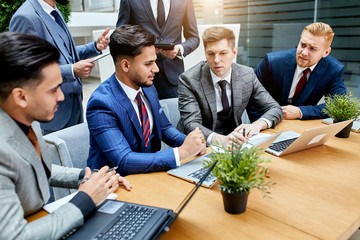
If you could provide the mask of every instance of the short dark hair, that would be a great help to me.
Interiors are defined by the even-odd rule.
[[[110,53],[115,63],[118,56],[127,56],[134,57],[140,54],[143,47],[148,46],[155,45],[156,37],[141,26],[137,25],[133,25],[125,24],[115,29],[113,33],[111,34],[109,43]]]
[[[0,34],[0,97],[1,100],[6,100],[13,89],[19,87],[29,84],[36,86],[41,83],[43,77],[41,73],[43,68],[52,63],[58,62],[60,55],[57,49],[52,45],[46,41],[35,36],[22,33],[12,32],[5,32]]]

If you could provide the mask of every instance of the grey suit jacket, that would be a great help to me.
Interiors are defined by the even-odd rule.
[[[180,130],[187,134],[192,131],[197,127],[201,130],[206,138],[214,131],[217,120],[217,115],[215,91],[210,72],[210,68],[206,61],[202,61],[179,76],[179,102],[180,120],[178,126]],[[237,126],[241,124],[241,117],[249,102],[253,103],[263,114],[261,117],[273,122],[273,127],[282,120],[283,114],[280,106],[265,89],[258,80],[252,68],[240,64],[232,63],[232,70],[231,80],[232,92],[232,105],[234,113],[235,122]]]
[[[157,38],[156,43],[168,43],[181,44],[184,49],[184,56],[186,56],[196,49],[199,44],[199,40],[197,26],[194,9],[193,2],[192,0],[171,0],[170,11],[164,26],[160,29],[153,14],[152,9],[150,4],[150,0],[121,0],[120,4],[118,20],[116,26],[118,27],[125,24],[141,25],[150,32]],[[176,86],[178,83],[178,77],[184,70],[183,61],[177,58],[173,59],[169,59],[162,55],[161,54],[162,62],[166,76],[170,83]],[[182,31],[186,40],[183,44],[181,41],[181,37]]]
[[[74,125],[78,123],[72,123],[72,117],[73,108],[78,108],[74,111],[80,112],[81,120],[83,115],[82,103],[82,99],[81,95],[82,91],[82,84],[80,78],[74,78],[72,68],[72,64],[80,60],[92,57],[98,54],[94,42],[76,47],[68,28],[66,28],[67,35],[64,31],[41,7],[37,0],[27,0],[16,12],[13,16],[10,22],[9,29],[10,31],[26,33],[37,36],[53,44],[60,51],[60,57],[59,61],[62,77],[64,82],[61,87],[65,97],[65,100],[59,104],[58,109],[53,120],[47,123],[42,123],[41,126],[44,129],[54,131],[64,128],[67,124]],[[62,19],[65,26],[66,26],[66,22]]]
[[[42,163],[31,142],[11,117],[0,108],[0,185],[0,239],[58,239],[68,232],[72,229],[83,224],[83,216],[80,210],[73,203],[67,203],[51,214],[38,220],[28,224],[24,218],[41,209],[44,204],[49,200],[49,184],[60,187],[68,187],[77,188],[79,175],[81,169],[70,169],[51,164],[48,151],[47,146],[41,135],[40,127],[38,122],[34,122],[32,126],[39,142],[40,149],[44,163]],[[44,165],[51,171],[51,177],[48,179],[45,172]]]

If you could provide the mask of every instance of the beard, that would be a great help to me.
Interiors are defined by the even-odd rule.
[[[55,0],[56,2],[57,3],[61,5],[67,5],[69,2],[69,0]]]

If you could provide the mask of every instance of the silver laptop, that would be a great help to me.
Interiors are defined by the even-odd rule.
[[[208,169],[204,168],[203,162],[205,159],[209,160],[209,155],[212,153],[208,153],[174,169],[167,171],[167,173],[171,175],[194,183],[198,183],[198,182],[207,170]],[[265,151],[271,144],[281,133],[277,133],[277,134],[258,138],[256,137],[249,140],[248,143],[251,146],[256,146],[261,151]],[[211,188],[216,182],[216,178],[210,174],[204,181],[202,184],[203,187]]]
[[[277,156],[281,156],[295,152],[310,148],[324,144],[327,141],[344,128],[354,120],[349,120],[333,124],[305,130],[302,134],[290,131],[284,132],[266,149],[266,151]]]

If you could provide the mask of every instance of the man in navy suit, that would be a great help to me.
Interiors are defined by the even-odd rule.
[[[60,103],[57,111],[53,120],[46,123],[41,123],[41,128],[45,134],[65,128],[83,122],[82,91],[82,83],[81,78],[85,78],[89,76],[94,65],[91,61],[93,56],[100,54],[108,45],[108,38],[106,35],[110,29],[108,29],[99,37],[97,41],[81,46],[76,46],[67,26],[60,12],[56,7],[56,3],[61,4],[68,4],[68,0],[27,0],[16,12],[12,18],[9,27],[10,31],[26,33],[37,36],[49,42],[57,48],[60,53],[60,57],[59,61],[63,83],[61,87],[65,97],[64,101]]]
[[[120,4],[118,20],[116,26],[118,27],[125,24],[141,25],[156,37],[156,43],[172,43],[176,44],[174,50],[165,50],[157,49],[157,59],[156,63],[159,67],[159,71],[155,76],[154,84],[157,90],[160,99],[177,97],[178,81],[179,75],[184,72],[184,67],[182,58],[188,55],[198,47],[199,43],[199,39],[194,8],[192,0],[120,0]],[[182,42],[181,36],[182,31],[186,41]]]
[[[182,160],[191,156],[205,153],[206,148],[204,136],[199,129],[196,129],[187,136],[178,131],[175,127],[171,125],[159,103],[157,92],[153,84],[155,73],[159,71],[156,62],[156,51],[154,45],[156,38],[141,26],[137,25],[123,25],[114,31],[110,38],[110,52],[115,64],[115,73],[95,90],[89,100],[86,113],[90,134],[90,148],[88,164],[92,169],[98,169],[106,165],[119,167],[117,171],[124,175],[136,173],[168,170],[182,164]],[[176,148],[170,148],[160,151],[161,141]]]
[[[337,60],[333,57],[329,55],[331,51],[331,43],[333,39],[334,33],[328,24],[317,22],[306,26],[303,31],[297,49],[275,52],[266,54],[264,58],[257,67],[255,73],[264,86],[272,96],[282,107],[284,119],[307,119],[326,118],[327,116],[321,110],[325,108],[325,104],[321,104],[317,105],[320,99],[325,95],[340,94],[344,94],[346,91],[343,78],[344,66]]]

